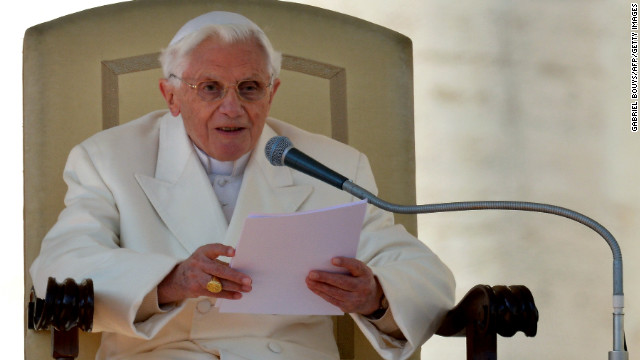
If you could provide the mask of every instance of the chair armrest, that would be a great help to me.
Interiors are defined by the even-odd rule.
[[[48,281],[46,293],[44,299],[37,297],[34,288],[31,289],[30,300],[28,307],[28,329],[38,331],[51,329],[52,335],[52,357],[56,359],[73,359],[77,357],[79,352],[78,335],[78,329],[87,332],[91,331],[93,322],[94,298],[93,283],[91,279],[86,279],[79,285],[72,279],[67,279],[61,284],[57,283],[55,279],[50,277]]]
[[[454,336],[467,336],[467,359],[496,359],[497,334],[506,337],[512,337],[517,331],[521,331],[530,338],[536,335],[539,316],[532,294],[525,286],[500,286],[477,285],[472,288],[454,308],[447,313],[436,334],[447,337]]]

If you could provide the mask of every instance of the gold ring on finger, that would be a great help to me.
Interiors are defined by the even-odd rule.
[[[222,285],[220,281],[217,277],[213,276],[212,276],[211,280],[207,283],[206,288],[209,292],[214,293],[218,293],[222,291]]]

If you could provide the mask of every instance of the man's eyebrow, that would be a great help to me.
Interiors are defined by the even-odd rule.
[[[268,82],[270,78],[269,76],[266,76],[266,81],[261,74],[256,73],[237,80],[234,82],[237,83],[244,81],[261,81]],[[217,76],[213,76],[205,75],[203,76],[202,76],[196,80],[199,84],[199,82],[212,81],[216,81],[221,83],[225,83]]]

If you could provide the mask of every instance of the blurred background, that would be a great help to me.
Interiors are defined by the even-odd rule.
[[[619,241],[625,263],[625,327],[630,354],[640,351],[640,283],[636,277],[640,270],[640,244],[634,239],[640,227],[640,134],[630,131],[630,2],[618,0],[519,0],[452,1],[442,0],[298,0],[294,2],[316,6],[355,16],[400,32],[412,39],[414,48],[414,87],[418,204],[470,200],[519,200],[554,204],[578,211],[602,223]],[[605,359],[612,346],[612,255],[607,245],[595,232],[570,220],[543,214],[488,211],[424,215],[419,216],[419,237],[449,265],[457,277],[457,300],[475,284],[526,284],[532,291],[541,315],[536,338],[526,338],[520,333],[509,339],[499,339],[499,357],[505,359]],[[46,2],[29,0],[18,3],[1,25],[6,47],[3,58],[5,85],[2,90],[5,114],[1,153],[7,168],[3,181],[3,226],[8,230],[1,262],[0,297],[2,316],[10,321],[0,331],[12,359],[22,355],[22,237],[22,163],[21,54],[24,31],[30,26],[91,7],[116,2],[95,0]],[[422,349],[422,359],[464,359],[465,340],[434,337]]]

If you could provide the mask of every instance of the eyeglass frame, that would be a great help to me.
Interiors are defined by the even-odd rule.
[[[234,88],[239,99],[243,101],[248,103],[252,103],[257,102],[263,99],[266,95],[268,91],[265,91],[264,95],[257,99],[253,100],[247,99],[240,94],[238,87],[238,85],[244,82],[249,82],[253,81],[259,83],[261,83],[257,80],[241,80],[237,82],[233,85],[226,85],[221,82],[217,80],[204,80],[199,82],[195,84],[192,84],[172,73],[171,73],[168,78],[175,78],[179,80],[197,92],[198,96],[204,101],[209,102],[214,102],[219,101],[225,98],[230,87]],[[205,99],[199,92],[198,88],[202,83],[206,83],[209,82],[217,82],[223,85],[223,91],[220,97],[210,100]],[[273,84],[273,75],[271,75],[269,83],[264,86],[265,90],[270,88]]]

